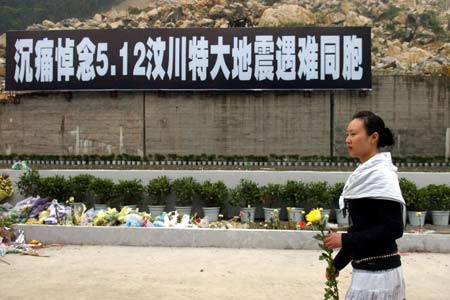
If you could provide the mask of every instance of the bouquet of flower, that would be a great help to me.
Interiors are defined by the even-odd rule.
[[[324,238],[328,232],[326,233],[329,215],[325,215],[323,218],[321,214],[322,209],[317,208],[312,210],[306,217],[307,222],[306,226],[312,226],[316,227],[321,232],[314,236],[314,238],[320,241],[319,246],[323,251],[318,260],[324,260],[328,263],[327,269],[329,276],[326,282],[325,292],[324,297],[325,300],[339,300],[339,295],[338,291],[336,275],[336,271],[334,266],[332,254],[333,250],[326,247],[323,242]]]
[[[7,174],[4,174],[0,175],[0,201],[1,201],[12,196],[14,192],[14,190],[13,185],[11,180]]]

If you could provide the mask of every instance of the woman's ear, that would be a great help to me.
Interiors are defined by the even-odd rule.
[[[372,142],[376,145],[378,144],[379,138],[379,134],[378,132],[374,132],[371,136],[371,142]]]

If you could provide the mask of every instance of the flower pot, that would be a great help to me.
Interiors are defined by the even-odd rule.
[[[302,211],[304,211],[304,208],[290,208],[290,210],[288,210],[288,217],[293,223],[297,223],[303,221],[303,216]]]
[[[184,215],[191,215],[191,211],[192,207],[190,206],[175,206],[175,208],[179,215],[183,216]]]
[[[336,217],[338,225],[342,226],[343,225],[348,225],[349,223],[349,214],[347,210],[345,218],[344,215],[343,210],[339,209],[335,209]]]
[[[254,222],[255,210],[257,209],[254,207],[250,207],[252,208],[241,208],[241,212],[243,212],[243,216],[241,217],[241,221],[244,222]]]
[[[277,210],[277,214],[276,212],[278,219],[279,217],[279,216],[281,208],[268,208],[264,207],[263,209],[264,211],[264,215],[265,221],[270,221],[272,213],[274,213],[275,210]]]
[[[107,210],[108,206],[107,204],[94,204],[94,210],[97,211],[103,211]]]
[[[321,212],[321,216],[324,217],[326,216],[324,215],[328,215],[330,219],[331,213],[331,209],[323,209]]]
[[[218,220],[218,216],[220,211],[220,207],[203,207],[204,217],[208,217],[208,218],[210,222],[214,222]]]
[[[449,223],[449,219],[450,211],[432,211],[432,216],[433,224],[436,225],[447,226]]]
[[[409,224],[412,226],[422,226],[426,223],[425,222],[426,211],[421,211],[422,215],[423,216],[417,216],[417,213],[420,211],[408,211],[408,216]]]
[[[152,216],[158,216],[162,214],[165,208],[165,205],[148,205],[148,207],[149,211]]]

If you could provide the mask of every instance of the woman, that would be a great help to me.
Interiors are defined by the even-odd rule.
[[[363,111],[354,115],[347,128],[346,135],[346,143],[350,156],[358,158],[361,163],[347,180],[340,200],[340,208],[349,212],[351,225],[347,233],[331,233],[325,237],[324,244],[331,249],[342,248],[334,260],[337,275],[351,260],[353,268],[351,285],[346,295],[346,299],[351,300],[383,299],[396,300],[405,300],[405,288],[400,257],[397,247],[396,240],[403,235],[403,222],[404,200],[402,196],[397,175],[397,168],[392,164],[390,152],[379,153],[380,147],[394,145],[393,133],[386,126],[380,117],[369,111]]]

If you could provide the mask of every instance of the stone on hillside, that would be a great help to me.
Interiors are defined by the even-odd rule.
[[[176,23],[177,27],[182,28],[191,28],[195,27],[195,23],[193,21],[189,20],[180,20]]]
[[[418,63],[432,56],[432,53],[423,49],[416,47],[414,47],[409,49],[409,51],[403,52],[396,56],[400,63],[401,64],[408,67],[413,66]]]
[[[408,16],[404,14],[400,15],[399,15],[395,17],[392,21],[393,21],[393,23],[400,25],[406,25],[408,22]]]
[[[385,54],[387,56],[395,56],[400,54],[401,52],[402,54],[402,49],[401,45],[396,44],[393,44],[389,45],[387,50]]]
[[[450,43],[446,43],[444,44],[440,47],[437,49],[440,55],[450,57]],[[0,43],[0,49],[1,47],[1,41]]]
[[[112,29],[114,29],[123,28],[124,26],[124,22],[121,20],[120,20],[116,22],[113,22],[109,24]]]
[[[372,20],[362,15],[358,15],[358,14],[352,11],[351,11],[346,15],[346,19],[344,23],[345,26],[366,26],[371,24],[372,22]]]
[[[450,76],[450,58],[447,56],[433,56],[435,57],[430,57],[424,60],[419,63],[414,67],[413,71],[418,74],[440,74]]]
[[[222,17],[226,16],[224,9],[225,9],[224,6],[220,5],[216,5],[212,7],[209,12],[209,16],[214,19],[222,18]]]
[[[133,15],[137,15],[140,14],[141,10],[137,7],[133,6],[129,6],[128,9],[128,13]]]
[[[148,21],[149,18],[147,14],[148,13],[142,12],[136,17],[137,20],[141,22],[145,22]]]
[[[213,25],[214,24],[214,20],[206,18],[203,19],[198,22],[197,23],[198,26],[205,27],[209,27]]]
[[[106,13],[105,14],[106,19],[109,21],[116,21],[119,17],[120,19],[120,15],[118,11],[114,9],[111,10]]]
[[[77,22],[71,25],[76,29],[80,29],[84,27],[85,25],[85,23],[83,22],[77,21],[79,22]]]
[[[276,27],[298,25],[311,25],[316,23],[316,18],[312,12],[300,6],[292,4],[283,4],[275,8],[269,8],[265,10],[259,21],[259,27]]]
[[[138,26],[136,27],[140,29],[144,29],[148,28],[148,24],[145,22],[139,22]]]
[[[42,23],[42,25],[48,28],[53,28],[55,27],[55,23],[49,20],[44,20]]]
[[[398,60],[399,59],[397,59],[393,57],[383,57],[385,58],[381,58],[379,62],[376,66],[377,68],[382,69],[388,69],[393,68],[391,69],[399,68],[403,68]]]
[[[66,19],[62,21],[61,21],[64,26],[69,27],[74,27],[74,23],[75,24],[80,22],[80,20],[76,18],[68,18],[70,19]]]
[[[95,14],[93,18],[94,21],[98,23],[103,22],[104,20],[104,16],[100,14]]]
[[[1,35],[0,36],[0,49],[5,49],[6,47],[6,33],[5,33]]]
[[[108,23],[104,22],[100,23],[97,25],[98,29],[109,29],[110,27]]]
[[[418,32],[416,32],[416,42],[422,45],[428,44],[436,40],[436,35],[434,32],[427,30],[422,30]]]
[[[175,23],[179,20],[184,18],[185,15],[184,14],[182,7],[178,7],[174,9],[169,13],[168,12],[166,19],[165,17],[165,22]]]
[[[343,13],[337,12],[338,13],[333,13],[327,14],[324,20],[326,25],[339,24],[345,21],[346,17]]]
[[[230,9],[226,8],[223,11],[224,16],[227,18],[232,18],[234,15],[234,11]]]
[[[158,16],[159,13],[158,9],[154,8],[156,9],[153,9],[147,12],[148,17],[151,19],[157,16]]]

